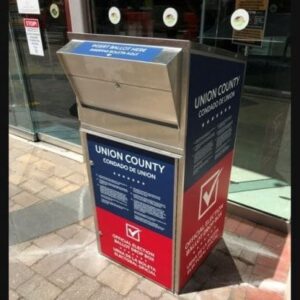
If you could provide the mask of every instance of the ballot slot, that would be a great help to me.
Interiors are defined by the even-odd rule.
[[[167,125],[179,127],[180,101],[180,78],[182,49],[174,47],[163,47],[143,45],[113,43],[71,40],[67,45],[58,51],[58,55],[63,63],[67,75],[82,106],[140,118],[150,121],[165,123]],[[99,49],[106,52],[99,52],[93,51]]]

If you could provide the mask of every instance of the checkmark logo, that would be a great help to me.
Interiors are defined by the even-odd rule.
[[[204,182],[200,188],[200,192],[199,207],[198,219],[201,219],[206,213],[214,204],[217,200],[218,194],[219,178],[222,171],[222,169],[218,169],[215,173]]]
[[[136,241],[140,242],[140,234],[141,230],[140,229],[136,227],[126,223],[126,236]]]

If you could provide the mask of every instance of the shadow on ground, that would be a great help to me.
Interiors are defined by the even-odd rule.
[[[242,283],[245,283],[254,287],[267,289],[276,287],[281,290],[282,284],[286,279],[286,275],[288,270],[288,263],[283,261],[288,259],[288,249],[284,245],[285,238],[279,234],[270,233],[262,244],[253,240],[234,233],[225,231],[222,238],[214,248],[202,265],[198,269],[180,292],[181,295],[188,293],[220,288],[223,287],[236,286]]]
[[[222,238],[215,247],[213,251],[209,255],[205,261],[198,269],[187,283],[183,289],[181,290],[180,294],[190,293],[209,289],[213,289],[226,286],[238,284],[242,282],[242,279],[233,259],[227,247],[223,238]]]
[[[92,215],[92,206],[88,186],[84,186],[77,190],[54,199],[35,204],[23,209],[11,212],[9,216],[9,244],[10,246],[30,240],[39,237],[70,225],[86,218]]]

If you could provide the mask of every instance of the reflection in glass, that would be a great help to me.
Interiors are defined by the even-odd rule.
[[[19,128],[26,131],[33,132],[33,126],[29,107],[23,78],[20,66],[19,59],[16,46],[15,41],[12,30],[9,23],[9,124]]]

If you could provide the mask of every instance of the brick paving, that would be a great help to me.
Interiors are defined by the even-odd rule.
[[[128,299],[132,300],[155,299],[163,300],[190,299],[250,300],[255,299],[272,300],[283,299],[290,265],[290,236],[228,214],[226,219],[224,236],[206,261],[193,276],[180,295],[174,295],[157,285],[101,256],[97,251],[96,238],[93,217],[90,217],[32,240],[9,247],[9,299],[40,299],[92,299],[111,300]],[[87,184],[85,167],[83,163],[37,147],[33,144],[11,136],[9,142],[9,212],[17,211],[74,191]]]

